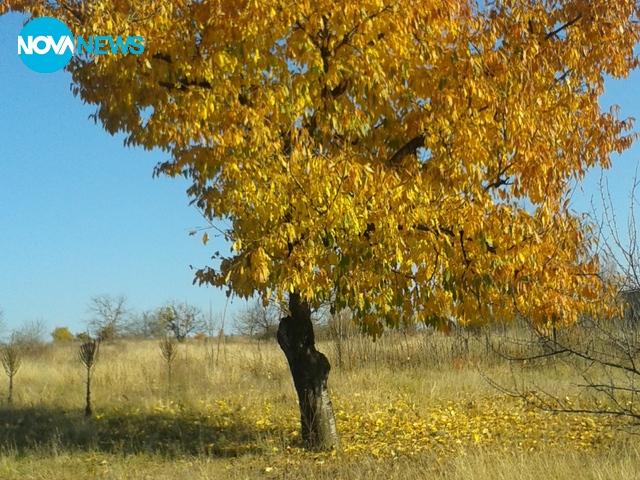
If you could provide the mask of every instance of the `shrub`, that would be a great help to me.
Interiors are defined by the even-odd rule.
[[[85,332],[81,332],[75,335],[75,340],[81,342],[81,343],[85,343],[91,340],[91,338],[89,334]]]
[[[51,334],[54,343],[70,342],[74,340],[74,337],[67,327],[57,327]]]

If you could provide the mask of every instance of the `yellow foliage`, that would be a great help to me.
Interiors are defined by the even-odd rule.
[[[74,340],[74,337],[67,327],[56,327],[51,334],[54,342],[69,342]]]
[[[125,132],[129,144],[168,150],[172,156],[156,172],[190,177],[189,194],[210,220],[232,223],[225,235],[235,246],[217,270],[205,268],[196,273],[198,282],[228,287],[240,296],[297,291],[313,304],[334,297],[336,310],[349,307],[375,335],[383,324],[398,325],[405,314],[428,324],[449,313],[466,322],[491,318],[510,319],[518,310],[540,323],[571,323],[581,311],[595,311],[604,292],[596,275],[598,266],[590,224],[568,210],[569,186],[594,166],[610,167],[610,154],[628,149],[634,139],[631,121],[618,119],[616,109],[604,113],[598,104],[606,75],[622,79],[639,63],[633,52],[639,38],[638,3],[631,0],[496,1],[486,5],[464,0],[336,2],[332,0],[301,2],[221,0],[217,2],[123,2],[112,0],[90,3],[6,0],[3,8],[62,18],[77,35],[140,35],[146,39],[144,55],[104,55],[97,62],[77,57],[69,64],[75,93],[97,108],[97,117],[108,132]]]

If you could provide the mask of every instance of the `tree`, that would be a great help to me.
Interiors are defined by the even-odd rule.
[[[629,209],[621,212],[615,210],[608,184],[600,177],[600,206],[591,205],[600,236],[605,239],[602,243],[600,275],[604,282],[613,286],[619,306],[618,315],[608,318],[583,316],[577,324],[558,332],[527,322],[532,334],[531,341],[506,337],[496,347],[497,353],[513,363],[512,369],[513,381],[511,385],[502,384],[490,379],[491,384],[512,396],[518,396],[536,407],[556,412],[585,413],[624,417],[631,420],[630,425],[637,426],[640,419],[640,256],[636,215],[639,181],[637,167],[629,197]],[[545,364],[555,361],[569,367],[577,379],[566,383],[574,387],[580,400],[577,405],[572,396],[554,394],[527,377],[522,366],[529,370],[537,364]]]
[[[167,331],[167,325],[157,309],[156,311],[145,311],[139,314],[131,315],[123,329],[126,336],[134,338],[155,339],[166,337]]]
[[[26,346],[34,346],[43,343],[47,335],[48,327],[43,319],[37,319],[35,320],[25,321],[18,329],[12,332],[11,339],[11,343]]]
[[[290,364],[300,404],[303,443],[312,448],[330,448],[339,442],[327,388],[329,362],[316,350],[310,308],[331,299],[335,313],[348,308],[371,336],[410,320],[437,325],[452,315],[462,323],[513,318],[517,311],[538,322],[572,323],[583,311],[603,308],[603,288],[597,276],[598,259],[590,253],[595,240],[588,221],[568,211],[569,188],[593,166],[609,167],[611,153],[624,151],[632,144],[631,121],[619,119],[615,109],[604,113],[598,104],[606,76],[623,79],[639,62],[633,51],[639,40],[638,4],[631,0],[498,1],[494,2],[385,0],[292,2],[182,1],[160,6],[152,2],[103,1],[97,9],[91,3],[62,0],[7,0],[2,8],[58,17],[78,36],[136,34],[146,38],[143,55],[74,56],[66,68],[72,73],[74,94],[97,108],[94,118],[110,133],[124,132],[126,144],[166,150],[171,158],[157,166],[156,175],[183,176],[192,182],[187,192],[216,232],[232,244],[231,252],[196,272],[195,282],[223,287],[244,299],[257,295],[287,303],[288,315],[281,319],[277,338]]]
[[[190,334],[197,332],[202,331],[204,327],[204,322],[201,310],[197,307],[185,303],[173,302],[158,310],[158,315],[162,320],[165,325],[167,330],[173,333],[175,337],[179,342],[183,342]]]
[[[89,340],[80,345],[78,353],[79,353],[79,357],[86,370],[86,377],[85,381],[86,389],[85,416],[90,417],[92,416],[91,395],[91,378],[99,357],[99,342],[93,339],[89,339]]]
[[[72,342],[74,339],[74,337],[67,327],[56,327],[51,334],[54,343],[59,343]]]
[[[4,346],[0,352],[0,361],[2,364],[6,374],[9,379],[9,389],[7,402],[11,405],[13,397],[14,378],[21,365],[22,361],[20,350],[18,345],[11,343],[11,344]]]
[[[269,304],[265,307],[261,300],[256,300],[239,312],[234,317],[234,325],[239,334],[263,339],[276,338],[276,335],[281,314],[280,309],[275,305]]]
[[[172,365],[177,355],[178,351],[176,341],[175,339],[165,338],[160,341],[159,346],[161,353],[163,359],[167,365],[168,381],[168,396],[172,395],[171,394],[172,386]]]
[[[92,297],[88,305],[88,309],[92,316],[88,322],[88,326],[92,334],[101,341],[112,341],[121,334],[130,314],[127,304],[127,299],[123,294],[116,297],[107,294],[97,295]]]

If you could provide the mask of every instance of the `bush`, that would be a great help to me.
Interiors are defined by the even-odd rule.
[[[51,334],[54,343],[70,342],[74,340],[74,337],[67,327],[57,327]]]
[[[91,340],[91,338],[89,334],[85,332],[81,332],[81,333],[76,334],[75,339],[77,341],[82,342],[80,343],[85,343]]]
[[[110,324],[105,326],[98,331],[98,340],[102,342],[113,342],[117,338],[118,334],[116,326],[114,324]]]

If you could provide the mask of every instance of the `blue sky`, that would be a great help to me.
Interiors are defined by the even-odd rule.
[[[0,170],[0,308],[4,310],[4,320],[10,329],[19,328],[24,321],[43,320],[49,327],[66,326],[73,332],[85,331],[88,317],[87,304],[92,296],[101,294],[126,295],[132,308],[138,311],[155,308],[170,300],[186,301],[208,312],[211,303],[214,314],[223,313],[226,297],[220,290],[192,285],[193,273],[189,266],[200,267],[206,265],[214,251],[228,252],[228,247],[213,240],[204,248],[200,235],[189,237],[189,230],[206,225],[184,192],[188,185],[185,179],[152,178],[153,166],[167,158],[166,154],[123,147],[124,136],[111,136],[87,117],[95,111],[70,92],[70,74],[62,71],[51,74],[38,74],[28,69],[17,56],[17,37],[25,17],[12,14],[0,17]],[[237,299],[229,307],[228,315],[245,303]]]
[[[229,247],[215,238],[204,248],[198,236],[189,236],[189,231],[205,225],[197,211],[188,205],[185,179],[152,178],[153,166],[166,158],[166,154],[123,147],[123,136],[112,137],[87,117],[95,111],[71,94],[69,73],[38,74],[28,69],[17,56],[17,38],[26,16],[11,14],[0,17],[0,303],[8,329],[15,329],[25,322],[42,319],[52,331],[57,326],[68,326],[73,333],[86,330],[87,304],[92,296],[101,294],[126,295],[131,308],[138,311],[155,308],[170,300],[186,301],[207,311],[211,303],[214,314],[222,313],[226,298],[223,291],[192,285],[193,273],[189,266],[205,266],[214,251],[228,252]],[[637,144],[622,156],[613,159],[614,166],[606,175],[618,213],[623,216],[628,209],[630,189],[640,150]],[[621,117],[635,116],[640,119],[640,73],[636,72],[626,81],[609,82],[601,105],[619,104]],[[584,193],[575,192],[572,206],[578,211],[589,210],[592,195],[598,203],[599,172],[592,172],[583,183]],[[227,318],[245,303],[236,299],[229,307]]]

